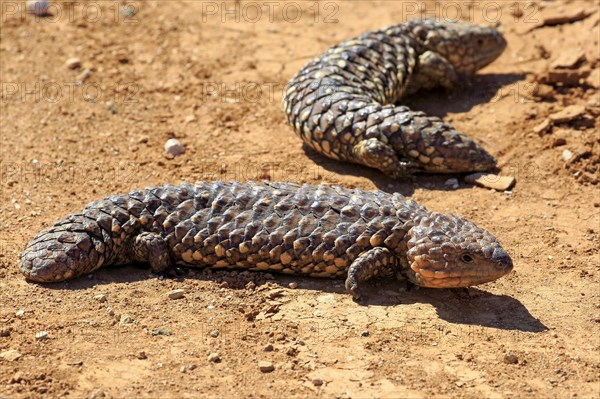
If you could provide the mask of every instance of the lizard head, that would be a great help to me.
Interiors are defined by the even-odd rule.
[[[513,267],[512,260],[494,236],[469,221],[450,214],[431,213],[430,215],[422,217],[418,223],[408,231],[407,252],[407,257],[409,269],[407,275],[410,281],[420,286],[438,288],[450,288],[471,286],[495,280],[509,273]]]
[[[480,69],[494,61],[504,50],[507,43],[501,33],[496,29],[465,23],[460,23],[431,19],[409,21],[409,25],[415,38],[425,50],[430,50],[442,56],[452,64],[459,75],[470,76]]]

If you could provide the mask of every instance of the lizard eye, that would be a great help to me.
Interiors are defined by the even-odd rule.
[[[471,255],[464,253],[466,254],[462,254],[460,258],[464,263],[472,263],[474,259],[473,258]]]

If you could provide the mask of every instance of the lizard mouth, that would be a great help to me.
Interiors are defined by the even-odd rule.
[[[430,263],[421,257],[417,256],[410,266],[408,277],[410,281],[422,287],[439,288],[455,288],[466,287],[486,283],[497,279],[509,273],[512,269],[512,262],[501,264],[494,264],[489,267],[484,266],[466,269],[458,268],[454,270],[442,269],[438,269],[431,267]],[[449,266],[446,261],[444,267]]]

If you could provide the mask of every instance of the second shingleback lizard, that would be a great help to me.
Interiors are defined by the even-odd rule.
[[[68,280],[105,266],[141,262],[148,262],[154,272],[160,272],[177,263],[192,266],[246,269],[319,277],[346,277],[346,289],[356,297],[360,296],[361,283],[375,276],[407,279],[420,286],[443,288],[464,287],[494,280],[512,271],[512,260],[494,236],[464,218],[432,212],[399,194],[336,187],[272,183],[199,182],[195,184],[168,185],[112,196],[91,203],[82,212],[72,215],[37,234],[21,256],[21,270],[28,279],[40,282],[50,282]]]
[[[292,80],[284,94],[284,109],[289,123],[306,144],[329,158],[357,163],[377,169],[394,178],[406,177],[416,172],[453,173],[491,170],[495,165],[495,159],[472,139],[444,123],[441,119],[394,104],[403,96],[421,89],[429,89],[440,86],[450,89],[457,87],[480,69],[495,60],[504,50],[506,42],[498,30],[469,24],[426,19],[411,21],[368,33],[334,46],[302,68]]]

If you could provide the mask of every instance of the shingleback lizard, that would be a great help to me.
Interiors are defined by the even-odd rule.
[[[494,236],[464,218],[432,212],[399,194],[334,187],[275,183],[199,182],[195,184],[168,185],[112,196],[91,203],[80,213],[74,214],[37,234],[21,255],[21,270],[27,279],[40,282],[51,282],[68,280],[105,266],[141,262],[148,262],[152,270],[158,273],[176,264],[269,271],[318,277],[346,277],[346,289],[357,298],[362,283],[375,276],[407,279],[420,286],[443,288],[471,286],[494,280],[512,271],[512,260]]]
[[[491,170],[495,165],[495,159],[471,139],[443,122],[440,118],[426,115],[395,104],[403,95],[440,86],[450,89],[460,85],[478,70],[495,60],[507,45],[499,30],[468,24],[425,19],[411,21],[370,32],[336,45],[304,66],[292,80],[284,94],[284,109],[289,123],[306,144],[325,156],[338,160],[353,162],[377,169],[395,178],[408,176],[416,172],[453,173]]]

